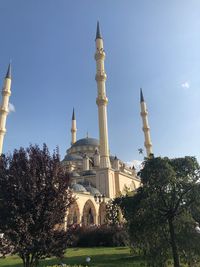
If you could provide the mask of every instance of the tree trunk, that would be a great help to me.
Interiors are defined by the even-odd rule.
[[[175,240],[174,226],[172,220],[173,219],[168,219],[169,229],[170,233],[171,245],[173,257],[174,263],[174,267],[180,267],[179,257],[177,247]]]
[[[24,263],[24,267],[30,267],[30,257],[28,256],[26,256],[23,262]]]
[[[35,267],[39,265],[38,257],[37,254],[33,253],[35,254],[30,254],[25,256],[21,256],[20,254],[21,259],[22,257],[23,263],[23,267]]]

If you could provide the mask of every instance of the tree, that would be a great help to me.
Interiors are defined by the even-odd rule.
[[[181,258],[183,263],[187,263],[189,267],[195,267],[199,266],[200,258],[200,235],[196,230],[195,228],[196,224],[190,212],[184,212],[177,218],[175,226],[176,237],[180,255]]]
[[[120,225],[122,221],[121,212],[119,206],[112,200],[111,200],[106,203],[106,214],[105,218],[106,224],[113,226],[118,226]]]
[[[196,214],[194,207],[199,206],[199,196],[198,192],[200,188],[198,182],[200,175],[200,168],[198,163],[194,157],[189,157],[173,159],[163,158],[155,158],[153,157],[144,161],[144,167],[139,174],[143,186],[139,188],[134,196],[130,197],[123,197],[115,201],[120,205],[129,227],[129,231],[133,244],[137,247],[146,255],[151,266],[163,266],[168,258],[171,251],[174,262],[174,267],[180,267],[179,257],[181,252],[177,236],[180,222],[185,226],[184,218],[188,217],[183,215],[190,214],[190,225],[194,225],[194,219],[191,213]],[[182,244],[183,251],[184,249]]]
[[[3,155],[0,158],[0,232],[4,234],[4,239],[8,241],[13,248],[13,252],[19,254],[23,261],[24,267],[28,267],[37,266],[38,260],[51,255],[61,256],[65,248],[65,243],[66,235],[61,226],[64,222],[66,211],[73,200],[70,192],[68,189],[69,177],[65,174],[61,164],[58,152],[54,152],[51,156],[45,143],[42,150],[37,146],[31,146],[26,149],[21,148],[14,151],[12,155],[7,156]]]

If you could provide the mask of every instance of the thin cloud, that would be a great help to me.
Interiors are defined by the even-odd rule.
[[[186,81],[182,83],[181,86],[181,87],[185,89],[189,89],[190,87],[190,83],[187,81]]]
[[[9,113],[17,111],[15,109],[15,106],[11,103],[9,103],[8,107]]]

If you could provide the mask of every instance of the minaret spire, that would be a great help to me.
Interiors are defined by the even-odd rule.
[[[97,22],[96,43],[96,50],[95,54],[96,66],[96,75],[95,80],[96,78],[98,92],[96,101],[98,108],[99,128],[100,150],[100,168],[110,168],[109,147],[108,136],[107,115],[107,108],[108,100],[106,94],[106,88],[105,84],[107,76],[106,75],[104,67],[105,53],[103,45],[103,40],[101,35],[100,30],[99,22]]]
[[[4,137],[6,132],[6,122],[7,116],[9,112],[8,105],[9,107],[9,100],[11,93],[11,64],[9,64],[8,68],[4,81],[3,89],[2,90],[2,102],[0,108],[0,155],[2,154]]]
[[[100,28],[99,21],[97,21],[97,26],[96,35],[96,39],[102,39],[102,37]]]
[[[145,140],[144,146],[145,145],[147,156],[148,157],[152,154],[153,154],[151,139],[150,134],[150,129],[148,121],[148,113],[146,103],[144,99],[142,89],[140,89],[140,101],[141,111],[141,115],[143,124],[143,128]]]
[[[76,141],[76,134],[77,130],[76,125],[76,121],[74,108],[73,107],[72,117],[72,121],[71,136],[71,145],[73,145]]]
[[[140,88],[140,102],[144,102],[144,99],[143,95],[142,88]]]
[[[11,63],[9,63],[6,75],[5,79],[6,78],[12,79],[11,78]]]
[[[75,120],[75,112],[73,107],[72,120]]]

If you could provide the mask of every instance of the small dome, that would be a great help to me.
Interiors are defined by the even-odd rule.
[[[69,176],[70,174],[70,177],[80,177],[80,175],[76,172],[70,172]]]
[[[84,138],[77,141],[72,145],[72,147],[83,146],[93,146],[98,147],[99,145],[99,141],[97,139],[93,138],[86,137],[88,138]]]
[[[85,170],[87,171],[83,171],[82,174],[83,176],[92,175],[96,175],[96,171],[92,170]]]
[[[93,195],[101,195],[100,191],[96,188],[89,185],[90,186],[87,186],[85,187],[87,191],[91,193]]]
[[[87,192],[86,188],[82,185],[77,183],[78,184],[74,183],[76,184],[72,184],[71,187],[73,191],[78,192]]]
[[[82,156],[75,154],[67,154],[64,159],[64,161],[73,161],[82,160]]]

